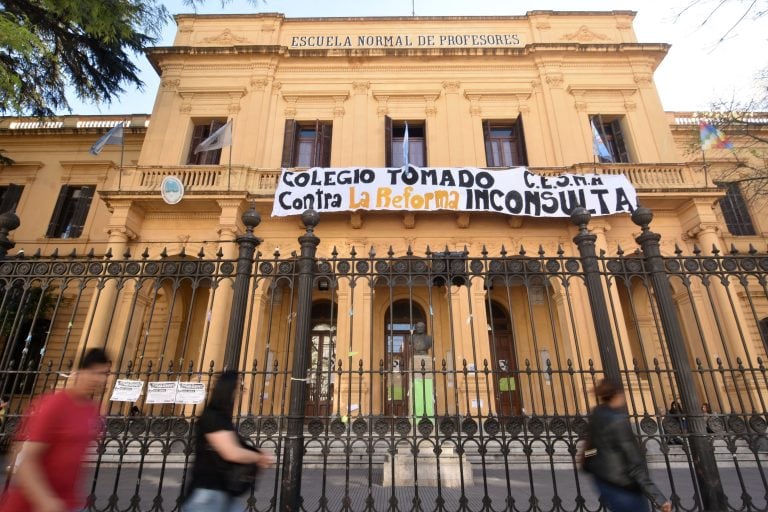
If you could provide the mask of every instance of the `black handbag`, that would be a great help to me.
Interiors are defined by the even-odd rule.
[[[244,464],[229,462],[225,462],[226,486],[225,491],[232,496],[239,496],[250,490],[255,483],[259,472],[259,467],[255,464]],[[242,447],[251,451],[260,452],[251,442],[238,435],[238,438]]]

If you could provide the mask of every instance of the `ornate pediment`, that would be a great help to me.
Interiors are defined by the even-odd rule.
[[[572,33],[564,35],[559,39],[569,41],[576,41],[582,43],[588,43],[598,41],[606,41],[611,39],[607,36],[593,32],[588,26],[582,25],[577,31]]]
[[[243,43],[248,41],[247,38],[235,35],[228,27],[223,32],[216,36],[214,36],[203,38],[203,42],[210,43],[226,44]]]

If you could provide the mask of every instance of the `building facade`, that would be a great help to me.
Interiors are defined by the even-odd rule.
[[[19,253],[119,260],[169,258],[181,261],[237,259],[242,214],[252,205],[260,213],[258,261],[292,266],[304,227],[296,216],[271,216],[282,169],[335,168],[380,170],[403,167],[407,131],[409,164],[419,168],[482,168],[496,176],[521,166],[543,177],[565,174],[625,175],[636,189],[639,203],[653,211],[663,255],[764,250],[768,228],[763,199],[743,194],[738,181],[723,186],[718,177],[734,166],[727,150],[711,150],[703,163],[698,147],[698,118],[692,113],[665,113],[652,78],[669,45],[636,41],[630,11],[567,13],[536,11],[523,16],[489,17],[293,19],[277,14],[176,16],[178,31],[173,47],[148,49],[148,57],[162,79],[151,115],[65,117],[49,121],[7,118],[0,121],[0,148],[16,162],[0,171],[3,209],[15,209],[22,225],[12,235]],[[574,238],[580,231],[567,217],[418,209],[323,212],[319,201],[312,197],[300,205],[320,210],[318,259],[329,263],[348,256],[391,259],[363,284],[352,279],[314,278],[310,359],[307,363],[308,415],[348,418],[356,414],[415,415],[415,388],[433,397],[426,409],[438,415],[516,415],[564,409],[586,412],[590,394],[550,372],[601,371],[601,357],[586,288],[533,273],[509,271],[473,279],[467,261],[511,254],[534,259],[579,257]],[[52,282],[36,300],[46,311],[10,324],[2,361],[61,367],[92,343],[104,343],[120,357],[118,370],[174,367],[199,372],[222,367],[232,311],[233,280],[218,283],[144,281],[116,284]],[[691,362],[729,357],[730,364],[765,358],[768,299],[758,279],[741,288],[672,283]],[[618,279],[604,288],[620,365],[626,373],[637,415],[664,412],[673,398],[653,370],[671,368],[649,290],[638,281]],[[249,290],[249,311],[238,355],[243,369],[256,360],[261,377],[245,408],[284,408],[292,356],[298,289],[267,275]],[[627,214],[594,216],[589,224],[598,253],[632,255],[640,229]],[[749,408],[735,397],[744,390],[757,396],[764,384],[712,375],[695,383],[704,397],[711,382],[724,392],[718,408],[726,413]],[[125,121],[124,145],[108,145],[97,157],[87,153],[92,143],[118,121]],[[416,323],[423,322],[433,342],[426,361],[415,359],[411,341]],[[198,144],[229,122],[232,128],[231,146],[195,153]],[[161,182],[172,175],[184,184],[183,200],[169,205],[160,195]],[[424,260],[422,278],[396,280],[398,272],[408,275]],[[435,259],[456,270],[440,273]],[[30,325],[43,319],[46,327],[36,332]],[[596,132],[606,147],[595,148]]]

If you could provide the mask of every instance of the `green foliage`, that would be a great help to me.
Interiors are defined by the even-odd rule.
[[[65,93],[67,86],[71,86],[78,97],[87,101],[108,102],[130,85],[139,87],[143,85],[138,76],[138,69],[132,59],[136,53],[156,41],[162,27],[169,17],[165,7],[159,2],[140,0],[39,0],[17,1],[0,1],[0,113],[11,113],[50,116],[57,110],[70,109]]]

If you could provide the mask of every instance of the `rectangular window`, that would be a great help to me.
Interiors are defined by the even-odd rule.
[[[282,160],[282,168],[289,168],[330,167],[330,162],[332,135],[332,121],[301,122],[289,119],[285,125],[284,140]]]
[[[719,204],[729,231],[732,235],[755,235],[755,230],[745,201],[737,183],[729,183],[727,186],[726,196],[719,201]]]
[[[199,144],[227,122],[226,120],[215,119],[217,120],[195,122],[192,133],[186,165],[219,165],[221,156],[221,148],[208,151],[202,151],[196,154],[195,150]]]
[[[95,186],[90,185],[86,186],[74,186],[66,185],[61,188],[46,236],[50,238],[78,238],[82,233],[83,229],[90,207],[95,190]]]
[[[10,184],[8,185],[0,186],[0,214],[8,212],[15,212],[24,187],[20,185]]]
[[[594,133],[591,128],[593,126],[602,140],[609,155],[604,155],[594,154],[600,163],[629,163],[630,161],[626,140],[623,134],[622,126],[623,116],[610,116],[597,114],[589,116],[590,125],[590,133]]]
[[[492,120],[483,120],[483,127],[487,167],[505,167],[524,166],[528,165],[522,120],[522,114],[515,121]]]
[[[385,115],[385,167],[402,167],[404,164],[404,145],[406,121],[394,121]],[[427,167],[426,138],[426,124],[424,120],[407,121],[408,129],[408,164],[418,167]]]

